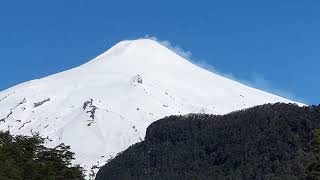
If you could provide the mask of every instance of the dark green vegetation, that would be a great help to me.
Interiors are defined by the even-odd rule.
[[[181,180],[195,179],[204,180],[208,179],[249,180],[275,180],[286,179],[290,180],[301,179],[320,179],[320,106],[303,107],[278,103],[274,105],[267,104],[221,116],[198,114],[193,114],[186,116],[173,116],[167,117],[152,124],[148,127],[145,141],[135,144],[100,169],[96,178],[98,180],[154,179]]]
[[[31,137],[23,136],[12,136],[7,132],[0,132],[0,180],[78,180],[83,179],[83,171],[81,167],[77,166],[72,166],[70,162],[74,157],[74,153],[69,151],[70,147],[63,144],[61,144],[55,148],[47,148],[43,146],[44,139],[36,135]]]

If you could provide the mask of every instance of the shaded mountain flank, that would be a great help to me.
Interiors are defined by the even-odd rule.
[[[268,180],[283,179],[293,180],[298,179],[320,179],[320,106],[301,107],[291,104],[276,103],[263,105],[223,115],[192,114],[184,116],[169,116],[153,123],[147,129],[145,141],[133,145],[113,159],[100,169],[96,177],[97,180],[105,180],[109,179],[116,180],[136,179],[143,180],[171,179],[178,180],[198,179],[202,180],[211,179],[247,180],[254,179]]]

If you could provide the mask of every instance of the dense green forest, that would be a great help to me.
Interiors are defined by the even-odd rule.
[[[45,140],[38,135],[34,135],[30,137],[26,136],[13,136],[8,133],[10,132],[0,132],[0,180],[79,180],[84,179],[83,170],[80,166],[72,166],[71,162],[74,158],[74,153],[69,151],[70,147],[62,144],[54,148],[47,148],[43,146],[44,141]]]
[[[276,180],[285,179],[289,180],[308,179],[313,180],[320,179],[320,106],[300,107],[296,105],[279,103],[274,105],[268,104],[235,112],[221,116],[201,114],[192,114],[184,116],[170,116],[155,122],[148,127],[145,140],[130,147],[101,168],[95,179],[100,180],[153,179],[182,180],[195,179],[204,180],[208,179],[249,180]]]

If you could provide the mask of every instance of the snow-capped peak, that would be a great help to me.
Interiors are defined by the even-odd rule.
[[[135,143],[143,140],[147,126],[153,122],[165,116],[176,114],[205,113],[222,114],[260,104],[280,102],[293,102],[287,99],[258,90],[220,76],[203,69],[191,63],[155,41],[147,39],[141,39],[130,41],[122,41],[104,53],[85,64],[76,68],[37,80],[28,82],[11,88],[0,93],[0,130],[9,130],[14,134],[30,134],[36,131],[48,139],[47,146],[55,146],[61,143],[69,144],[76,155],[76,162],[84,166],[90,172],[91,168],[96,171],[95,167],[105,164],[106,160]]]

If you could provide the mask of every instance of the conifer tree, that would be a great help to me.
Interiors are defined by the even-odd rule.
[[[308,167],[307,170],[307,179],[314,180],[320,180],[320,129],[318,129],[314,131],[314,135],[308,151],[310,153],[312,161]]]

